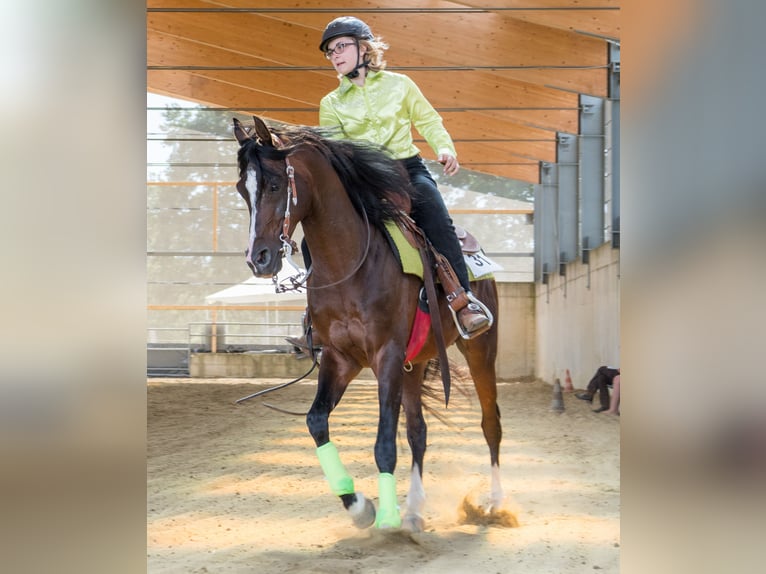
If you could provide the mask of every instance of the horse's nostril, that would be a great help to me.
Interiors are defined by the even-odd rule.
[[[271,252],[267,249],[263,249],[258,252],[256,257],[254,258],[254,262],[258,267],[262,267],[268,265],[271,260]]]

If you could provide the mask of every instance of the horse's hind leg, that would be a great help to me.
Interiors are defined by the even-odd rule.
[[[422,363],[413,366],[413,370],[405,375],[403,386],[403,394],[402,398],[406,419],[407,439],[412,452],[412,459],[410,487],[407,497],[407,510],[403,519],[402,528],[414,532],[421,532],[425,528],[422,513],[425,502],[425,492],[422,480],[423,464],[426,448],[427,428],[422,409],[422,386],[426,363]]]
[[[499,449],[502,437],[502,431],[499,408],[497,404],[497,392],[495,363],[497,355],[498,327],[496,322],[491,329],[482,335],[472,340],[457,339],[458,347],[466,359],[478,396],[482,413],[481,427],[490,452],[491,472],[490,510],[500,508],[503,502],[504,494],[501,482],[499,466]],[[481,300],[490,307],[493,314],[497,317],[497,292],[493,282],[478,282],[479,286],[476,290]]]
[[[340,401],[349,383],[361,369],[343,369],[334,361],[331,353],[325,353],[318,377],[317,393],[307,416],[307,425],[317,447],[317,455],[332,492],[341,498],[344,506],[350,513],[355,525],[360,528],[366,528],[372,525],[375,519],[375,509],[373,503],[360,492],[355,492],[353,480],[342,463],[335,445],[329,439],[329,416],[331,412]]]
[[[493,353],[486,353],[484,349],[470,348],[478,345],[477,341],[469,341],[463,345],[459,342],[458,347],[468,347],[464,352],[477,393],[482,412],[481,427],[490,452],[491,472],[490,509],[497,509],[501,507],[504,497],[500,476],[499,463],[499,449],[502,437],[502,431],[499,408],[497,404],[497,393],[495,367]],[[491,336],[489,331],[484,336]]]

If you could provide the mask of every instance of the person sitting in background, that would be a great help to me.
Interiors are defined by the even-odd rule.
[[[597,390],[599,394],[600,407],[593,412],[599,413],[610,409],[610,402],[609,387],[613,385],[613,381],[615,377],[620,375],[620,369],[606,366],[600,366],[597,370],[587,387],[585,392],[574,394],[577,398],[585,401],[592,402]]]
[[[620,407],[620,379],[621,375],[619,374],[613,378],[613,389],[610,404],[610,408],[604,412],[608,414],[619,416],[620,414],[619,405]]]

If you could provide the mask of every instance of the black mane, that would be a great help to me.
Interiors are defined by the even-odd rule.
[[[361,214],[363,210],[372,224],[381,228],[384,221],[402,217],[397,204],[409,204],[409,199],[415,192],[401,163],[391,158],[383,147],[365,141],[331,138],[335,131],[331,129],[302,126],[284,126],[271,129],[284,144],[283,148],[262,145],[257,139],[247,140],[240,148],[238,154],[240,176],[250,160],[258,162],[259,157],[281,161],[292,151],[299,148],[309,147],[321,153],[334,168],[355,208]]]

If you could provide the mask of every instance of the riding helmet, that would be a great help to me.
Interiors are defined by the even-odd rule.
[[[319,48],[322,52],[326,51],[328,43],[334,38],[344,36],[352,36],[361,39],[372,40],[374,37],[370,28],[364,21],[352,16],[343,16],[335,19],[328,24],[325,28]]]

